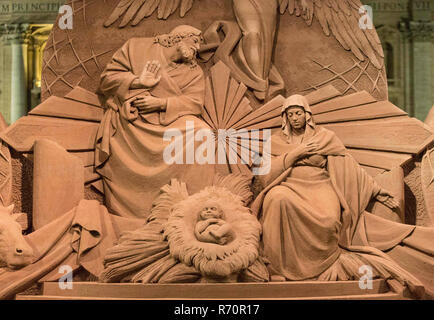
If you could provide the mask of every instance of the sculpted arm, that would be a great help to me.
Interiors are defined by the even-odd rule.
[[[307,156],[314,154],[314,150],[318,148],[318,144],[310,142],[306,144],[301,144],[293,150],[276,157],[271,157],[271,164],[270,173],[258,177],[263,187],[266,187],[288,169],[294,166],[297,161]]]
[[[162,77],[158,75],[160,68],[160,63],[157,61],[148,61],[145,67],[140,75],[135,75],[132,71],[131,63],[129,53],[131,49],[131,40],[129,40],[115,53],[110,63],[106,67],[101,76],[100,91],[107,96],[117,96],[124,101],[130,89],[149,89],[158,84]]]
[[[269,173],[264,175],[258,175],[258,178],[260,182],[262,187],[264,188],[266,187],[271,183],[285,171],[285,159],[287,154],[284,154],[279,156],[271,157],[270,162],[270,166]],[[261,165],[262,167],[265,165],[264,160]]]
[[[197,222],[194,230],[200,234],[204,232],[209,226],[215,224],[220,226],[224,224],[226,222],[220,219],[213,218],[209,219]]]
[[[395,210],[399,208],[399,203],[395,199],[393,195],[387,190],[383,188],[375,181],[373,177],[368,174],[357,162],[351,155],[346,155],[346,157],[350,158],[356,168],[358,172],[358,178],[362,185],[372,185],[372,193],[370,196],[370,198],[382,203],[390,209]]]
[[[205,81],[203,72],[199,66],[197,70],[191,71],[195,73],[190,82],[186,87],[182,89],[182,95],[169,97],[167,99],[165,110],[166,112],[161,114],[160,119],[162,124],[167,125],[173,122],[180,117],[186,115],[194,115],[198,116],[201,115],[204,102],[205,92]]]
[[[124,100],[128,93],[131,85],[138,77],[132,73],[130,60],[129,57],[129,53],[130,41],[127,41],[114,55],[110,63],[106,67],[104,71],[101,75],[100,90],[104,95],[108,97],[112,96],[116,96]]]

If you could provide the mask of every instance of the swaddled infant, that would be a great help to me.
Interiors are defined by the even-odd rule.
[[[198,215],[198,221],[195,227],[195,236],[199,241],[224,245],[231,241],[233,237],[233,231],[231,225],[224,220],[224,214],[217,202],[213,201],[207,201],[202,209]]]

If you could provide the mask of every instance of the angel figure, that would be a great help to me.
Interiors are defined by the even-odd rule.
[[[351,50],[358,60],[365,61],[366,56],[377,69],[382,69],[384,56],[379,38],[375,30],[367,28],[361,29],[358,22],[362,17],[359,10],[364,6],[359,0],[232,0],[234,14],[238,25],[228,22],[217,21],[203,34],[207,42],[212,47],[211,43],[216,41],[218,47],[215,56],[216,60],[221,60],[230,67],[235,77],[252,89],[259,100],[268,100],[277,95],[284,93],[285,82],[272,62],[278,23],[278,11],[282,14],[287,13],[303,18],[310,27],[315,16],[327,37],[333,35],[345,50]],[[195,0],[121,0],[105,23],[106,28],[124,16],[119,27],[123,27],[129,24],[137,25],[146,17],[150,17],[156,10],[158,19],[166,19],[170,16],[180,7],[180,17],[185,16],[195,3]],[[224,28],[224,39],[221,41],[220,32]]]

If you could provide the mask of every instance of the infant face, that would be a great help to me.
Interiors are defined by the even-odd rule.
[[[223,215],[222,211],[218,205],[219,204],[213,203],[206,203],[202,210],[201,209],[200,216],[202,220],[203,218],[203,220],[215,218],[216,219],[221,219]]]

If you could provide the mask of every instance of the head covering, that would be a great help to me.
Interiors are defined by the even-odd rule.
[[[286,110],[292,107],[297,106],[303,109],[306,113],[306,119],[305,138],[309,137],[314,135],[316,126],[313,120],[312,113],[309,104],[307,100],[304,96],[296,94],[291,96],[284,101],[281,113],[282,119],[282,130],[283,134],[287,137],[288,141],[292,142],[292,132],[290,123],[286,114]]]
[[[154,42],[159,44],[165,47],[171,47],[178,43],[183,39],[194,37],[199,37],[201,44],[203,41],[202,32],[198,29],[188,25],[181,25],[174,28],[169,34],[165,34],[156,36]]]

